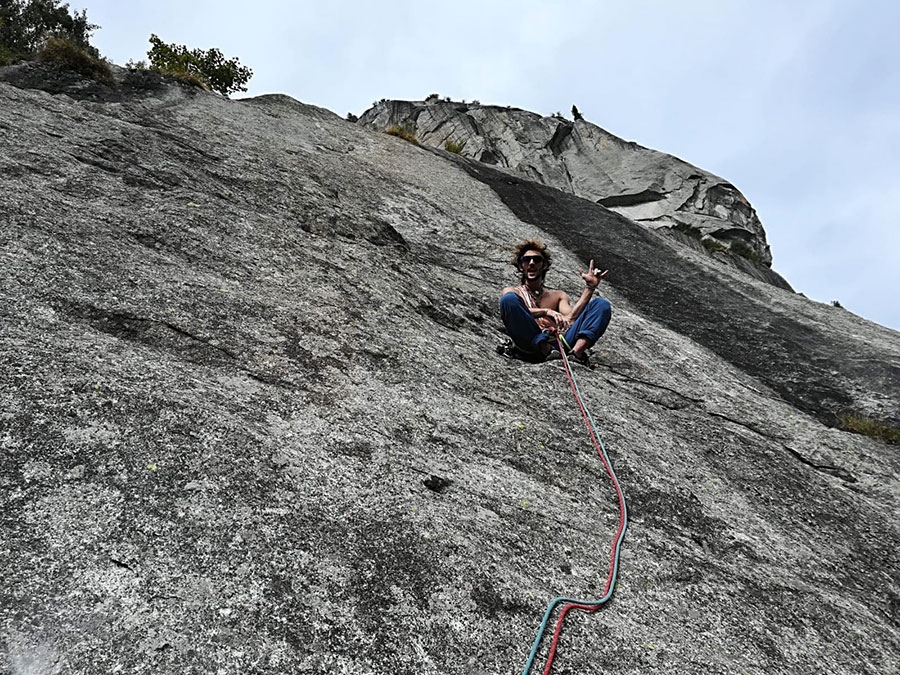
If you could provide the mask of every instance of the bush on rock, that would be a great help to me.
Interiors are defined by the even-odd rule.
[[[151,70],[218,92],[225,96],[236,91],[247,91],[246,84],[252,76],[252,70],[240,64],[237,58],[226,59],[220,50],[214,48],[207,50],[196,49],[190,50],[185,46],[165,43],[157,36],[152,34],[149,39],[151,46],[148,55]]]

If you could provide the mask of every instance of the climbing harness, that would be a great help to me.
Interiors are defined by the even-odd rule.
[[[584,402],[568,360],[568,345],[562,335],[557,335],[557,342],[568,381],[594,445],[612,482],[618,499],[619,511],[618,527],[612,544],[609,568],[602,596],[595,600],[583,600],[566,597],[557,597],[550,602],[546,610],[522,673],[522,675],[529,675],[550,619],[556,608],[562,604],[556,623],[543,673],[547,675],[551,672],[566,614],[573,609],[579,609],[591,612],[598,610],[612,597],[618,572],[620,549],[627,527],[627,507],[624,495],[593,419]]]

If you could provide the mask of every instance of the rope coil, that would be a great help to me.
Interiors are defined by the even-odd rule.
[[[618,527],[611,548],[610,563],[602,596],[596,600],[583,600],[566,597],[557,597],[550,602],[546,610],[522,673],[522,675],[529,675],[552,614],[559,605],[564,604],[558,616],[543,673],[547,675],[551,672],[566,614],[574,608],[590,612],[600,609],[613,596],[619,565],[620,548],[627,529],[627,506],[624,495],[595,423],[584,402],[568,360],[567,349],[568,345],[562,336],[557,335],[557,342],[568,381],[589,432],[592,441],[611,480],[618,499],[619,513]]]

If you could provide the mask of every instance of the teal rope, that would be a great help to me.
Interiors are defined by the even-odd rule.
[[[605,466],[619,495],[622,512],[622,525],[613,547],[612,567],[605,594],[598,600],[582,600],[560,596],[550,602],[545,612],[524,668],[521,675],[529,675],[551,616],[558,605],[563,603],[581,605],[586,605],[596,608],[607,602],[613,595],[619,567],[620,548],[627,529],[628,519],[626,502],[605,446],[590,412],[583,402],[583,398],[574,375],[569,367],[566,351],[561,349],[566,371],[575,392],[576,398],[589,423],[590,430],[604,461]],[[560,334],[559,339],[568,350],[570,346]]]

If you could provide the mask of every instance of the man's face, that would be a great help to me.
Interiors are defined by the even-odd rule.
[[[545,260],[541,252],[537,250],[529,250],[524,253],[520,259],[521,270],[527,279],[542,278],[546,270],[545,264]]]

